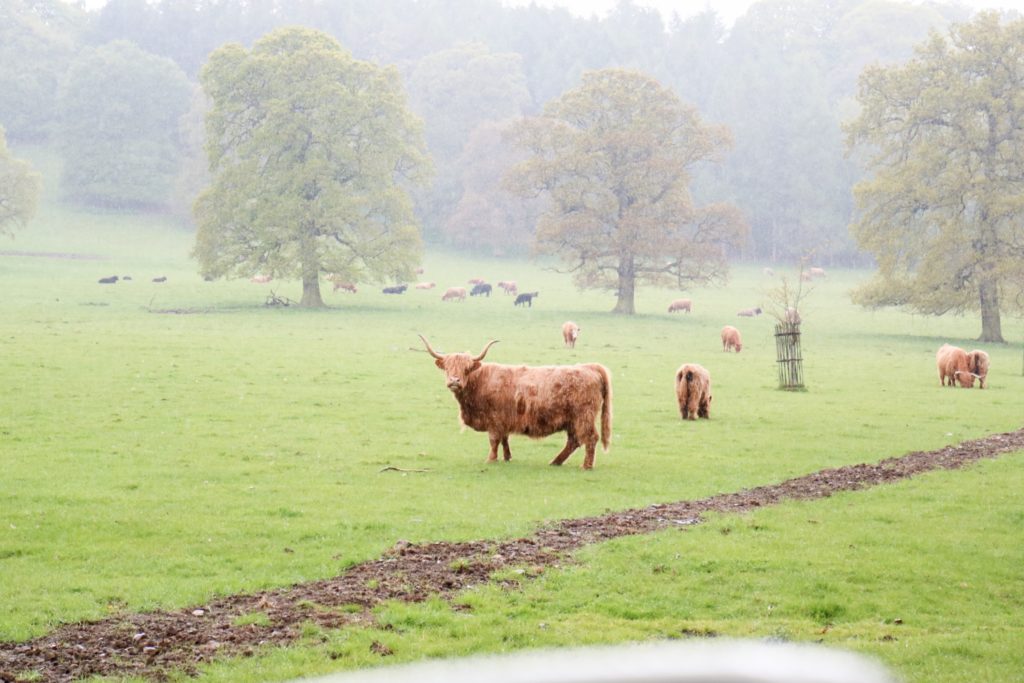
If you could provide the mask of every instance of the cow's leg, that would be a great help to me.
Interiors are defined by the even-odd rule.
[[[698,417],[709,419],[709,402],[706,398],[702,398],[698,410]]]
[[[493,462],[497,460],[497,448],[502,439],[501,435],[493,433],[489,433],[490,449],[487,460],[489,462]]]
[[[509,445],[508,440],[508,435],[502,437],[501,442],[502,447],[503,451],[503,456],[505,461],[511,461],[511,454]]]
[[[565,461],[580,445],[573,432],[571,430],[568,434],[567,442],[562,450],[549,464],[555,466],[561,466]]]
[[[595,458],[596,442],[588,442],[585,446],[586,452],[584,461],[582,465],[582,469],[589,470],[593,468]]]

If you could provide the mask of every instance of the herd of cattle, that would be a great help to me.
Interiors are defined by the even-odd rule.
[[[441,301],[465,301],[468,296],[484,296],[489,297],[494,289],[492,285],[481,278],[472,278],[466,283],[472,287],[468,289],[463,286],[455,286],[447,288],[441,297]],[[514,305],[532,307],[532,300],[540,295],[538,291],[519,293],[517,282],[512,280],[502,280],[497,282],[497,286],[507,295],[515,295]],[[346,281],[334,275],[328,275],[326,279],[333,283],[333,292],[341,290],[357,294],[358,289],[355,283]],[[408,290],[408,284],[384,287],[381,291],[385,294],[403,294]],[[416,290],[430,290],[436,288],[436,282],[430,281],[424,281],[413,285]],[[264,283],[270,280],[265,276],[255,276],[250,280],[255,283]],[[423,273],[421,268],[418,272]]]

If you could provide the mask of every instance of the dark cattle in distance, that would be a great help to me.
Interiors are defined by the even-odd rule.
[[[517,306],[525,304],[532,307],[532,302],[533,298],[539,296],[539,292],[534,292],[530,293],[523,293],[519,294],[515,300],[514,305]]]
[[[488,298],[490,295],[492,290],[492,286],[487,283],[479,283],[473,286],[469,296],[486,295]]]
[[[162,283],[167,281],[167,277],[165,276],[159,276],[161,277],[156,277],[152,279],[152,282],[157,283]]]
[[[403,294],[407,289],[407,285],[404,284],[396,286],[392,286],[383,288],[382,292],[385,294]]]
[[[114,274],[113,276],[105,277],[99,279],[97,283],[104,284],[112,284],[117,282],[120,278]]]

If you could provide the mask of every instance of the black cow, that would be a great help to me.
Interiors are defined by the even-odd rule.
[[[522,293],[518,295],[514,303],[515,306],[526,304],[532,307],[532,302],[533,298],[538,296],[540,292],[533,292],[531,293]]]
[[[167,277],[165,276],[160,276],[152,279],[152,282],[157,283],[162,283],[167,281]]]
[[[487,283],[479,283],[474,286],[470,292],[470,296],[485,295],[489,297],[492,290],[492,286]]]
[[[384,294],[403,294],[407,289],[407,284],[401,284],[403,285],[386,287],[382,290]]]
[[[104,284],[111,284],[115,283],[119,280],[119,276],[113,275],[115,276],[104,277],[99,279],[97,283]]]

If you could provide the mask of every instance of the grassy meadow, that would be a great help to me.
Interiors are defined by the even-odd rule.
[[[921,317],[895,311],[866,312],[851,305],[846,292],[868,274],[831,270],[802,306],[807,392],[778,391],[771,317],[736,318],[736,310],[763,303],[773,282],[754,266],[737,266],[727,287],[692,290],[693,314],[666,314],[673,291],[641,288],[636,317],[612,316],[610,294],[576,291],[567,277],[533,263],[427,252],[424,276],[440,288],[389,297],[367,283],[354,295],[325,288],[326,310],[265,307],[269,292],[299,300],[300,283],[203,282],[188,255],[193,236],[162,219],[76,212],[50,201],[30,226],[0,246],[0,354],[0,577],[0,640],[26,640],[64,623],[123,612],[183,607],[217,596],[333,576],[403,540],[415,542],[515,537],[545,521],[735,491],[826,468],[881,459],[1021,427],[1024,411],[1020,320],[1003,318],[1009,346],[983,345],[993,358],[989,390],[940,389],[934,364],[934,351],[945,341],[972,349],[981,324],[975,317]],[[484,587],[464,597],[473,610],[455,612],[446,604],[388,605],[378,610],[382,629],[315,634],[302,646],[211,667],[208,680],[275,679],[383,663],[367,646],[384,639],[396,653],[384,663],[474,652],[671,637],[690,632],[817,641],[876,655],[908,681],[1019,681],[1024,665],[1024,533],[1022,452],[960,472],[933,473],[898,485],[712,520],[691,530],[613,541],[582,552],[580,564],[546,574],[515,593]],[[512,437],[513,462],[486,465],[487,435],[459,429],[456,405],[416,333],[443,351],[477,351],[494,338],[488,361],[542,364],[600,361],[612,370],[615,438],[592,472],[581,471],[579,450],[561,469],[546,465],[564,439]],[[711,371],[714,397],[710,421],[681,422],[673,393],[673,373],[682,362],[699,362]],[[504,294],[443,304],[440,291],[474,277],[518,280],[523,291],[540,291],[533,308],[516,308]],[[743,353],[723,354],[718,331],[726,323],[742,330]],[[570,318],[583,328],[575,350],[563,349],[559,326]],[[133,278],[110,287],[95,280],[112,274]]]

